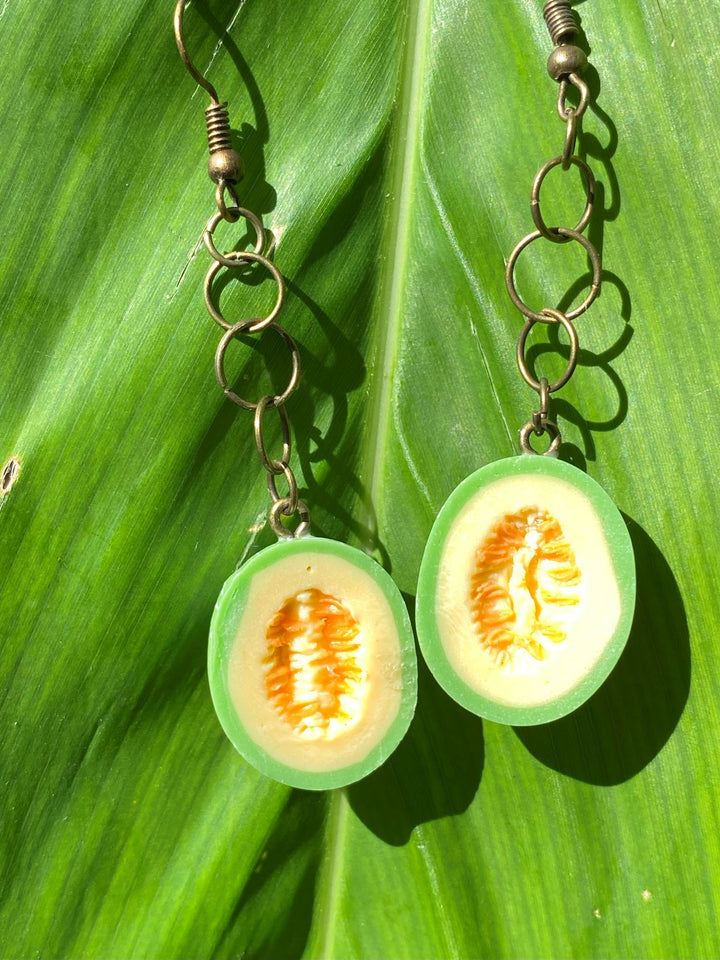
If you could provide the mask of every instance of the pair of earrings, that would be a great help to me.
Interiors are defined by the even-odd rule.
[[[608,495],[588,476],[556,458],[561,433],[549,417],[549,396],[568,381],[577,363],[578,340],[573,321],[600,293],[600,255],[583,233],[593,211],[594,179],[589,166],[574,153],[579,121],[589,102],[589,90],[581,77],[586,55],[572,43],[577,29],[568,0],[547,0],[543,11],[555,48],[548,62],[549,73],[559,84],[558,112],[565,125],[564,151],[541,167],[532,186],[531,211],[536,229],[519,242],[508,260],[506,279],[510,297],[526,318],[516,352],[522,376],[540,396],[539,408],[520,432],[521,455],[487,465],[463,481],[444,505],[432,529],[419,572],[416,625],[421,650],[436,679],[453,698],[479,716],[509,724],[536,724],[556,719],[582,704],[604,680],[622,652],[632,621],[635,582],[632,549],[625,524]],[[268,516],[279,543],[260,551],[232,575],[221,591],[212,619],[208,663],[211,692],[220,721],[236,749],[261,772],[289,785],[310,789],[336,788],[361,778],[387,759],[405,734],[416,707],[415,643],[405,603],[389,575],[367,555],[345,544],[311,536],[309,508],[300,500],[291,464],[291,436],[284,404],[299,383],[300,359],[295,341],[276,321],[284,300],[284,279],[268,256],[265,232],[259,218],[240,206],[234,187],[241,177],[240,159],[231,146],[228,112],[212,85],[194,68],[184,47],[182,25],[185,0],[177,0],[174,25],[180,55],[194,78],[209,92],[212,101],[206,112],[210,153],[209,174],[216,184],[216,208],[203,237],[213,261],[205,280],[205,301],[212,318],[224,329],[215,360],[217,378],[228,398],[254,413],[254,434],[273,503]],[[528,308],[517,292],[513,275],[519,254],[539,237],[555,243],[579,242],[590,257],[593,279],[586,300],[571,311]],[[229,387],[224,365],[227,347],[233,338],[270,332],[279,336],[291,354],[291,374],[285,391],[252,403]],[[231,323],[222,315],[212,287],[219,270],[247,270],[254,265],[271,273],[279,292],[269,315]],[[548,227],[541,214],[539,190],[553,167],[579,167],[585,180],[586,207],[575,228]],[[565,372],[554,384],[533,375],[525,356],[526,341],[535,323],[560,324],[570,337],[570,354]],[[220,254],[212,237],[221,220],[234,222],[243,217],[256,238],[252,249]],[[278,458],[268,455],[265,439],[268,415],[279,417],[283,450]],[[544,455],[536,455],[529,438],[547,433],[551,442]],[[567,104],[570,88],[577,90],[578,106]],[[282,521],[296,516],[299,522],[293,533]]]

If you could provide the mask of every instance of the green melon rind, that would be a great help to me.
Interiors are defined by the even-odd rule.
[[[417,695],[417,666],[413,633],[406,606],[398,589],[386,571],[364,553],[346,544],[328,539],[306,536],[301,538],[284,540],[262,550],[243,565],[225,582],[217,601],[211,621],[208,654],[208,675],[213,704],[227,736],[241,755],[259,771],[275,780],[297,788],[319,790],[341,787],[360,779],[382,764],[395,749],[405,734],[414,714]],[[257,744],[241,722],[232,702],[228,682],[228,666],[238,627],[253,578],[278,560],[296,553],[315,553],[332,554],[352,564],[371,578],[382,590],[391,608],[401,649],[402,692],[398,713],[387,732],[372,750],[360,761],[333,771],[303,771],[280,762],[270,756]]]
[[[628,530],[617,508],[608,495],[592,478],[567,463],[550,457],[524,455],[491,463],[468,477],[454,490],[442,508],[431,531],[421,565],[417,590],[416,625],[421,651],[434,676],[447,693],[468,710],[484,718],[501,723],[523,726],[540,724],[557,719],[575,710],[597,690],[613,669],[625,646],[633,620],[636,584],[634,554]],[[480,694],[467,685],[454,670],[445,652],[435,616],[435,600],[440,562],[444,545],[456,516],[478,491],[497,480],[524,474],[532,478],[536,474],[552,475],[574,485],[593,505],[604,531],[620,596],[620,617],[612,637],[595,666],[572,690],[552,702],[530,707],[518,707],[500,703]]]

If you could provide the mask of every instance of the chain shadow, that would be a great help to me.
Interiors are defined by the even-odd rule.
[[[367,372],[362,355],[321,307],[293,281],[285,280],[287,288],[312,314],[323,335],[323,349],[316,354],[303,344],[298,344],[304,386],[286,402],[296,454],[300,464],[298,492],[301,499],[310,503],[313,509],[313,529],[317,535],[345,538],[351,533],[390,570],[388,553],[379,539],[373,506],[368,492],[352,468],[353,458],[346,449],[352,441],[348,434],[348,395],[362,386]],[[239,334],[235,339],[239,347],[248,348],[241,363],[229,355],[226,365],[230,389],[252,401],[263,395],[282,393],[288,382],[290,361],[278,338],[266,335],[260,338]],[[231,430],[239,409],[222,397],[221,405],[199,445],[188,474],[189,482]],[[247,435],[240,440],[242,457],[252,457],[254,449],[252,420],[249,416]],[[329,398],[331,405],[330,423],[322,430],[317,422],[317,406]],[[360,522],[347,504],[349,491],[363,505],[365,522]],[[267,428],[268,449],[272,451],[279,440],[280,429],[279,420]]]
[[[562,443],[562,456],[581,468],[596,457],[593,433],[613,430],[623,422],[627,415],[629,407],[627,390],[611,363],[627,349],[634,332],[630,322],[632,307],[629,289],[616,273],[602,269],[601,280],[603,287],[613,285],[620,297],[620,315],[623,321],[623,328],[613,344],[598,351],[580,348],[577,360],[579,366],[597,368],[605,374],[617,396],[616,410],[603,419],[591,419],[582,415],[568,399],[551,397],[550,420],[563,418],[576,426],[580,432],[583,450],[574,444]],[[618,144],[617,128],[609,116],[597,104],[601,87],[598,72],[590,65],[585,75],[591,94],[589,109],[608,131],[608,142],[604,146],[596,134],[583,130],[578,143],[578,155],[587,162],[589,157],[600,162],[604,170],[604,182],[596,178],[594,207],[588,230],[588,238],[602,258],[605,224],[618,218],[621,208],[620,187],[611,161]],[[571,347],[560,343],[560,324],[551,324],[548,329],[548,341],[530,346],[526,352],[526,361],[534,377],[540,379],[534,368],[539,358],[548,353],[559,354],[567,363]],[[592,281],[592,269],[589,262],[587,272],[568,288],[558,303],[558,309],[567,314],[579,296],[588,290]],[[576,42],[588,53],[591,49],[581,28]],[[567,103],[577,104],[578,92],[571,86]]]
[[[614,670],[599,690],[574,713],[553,722],[535,727],[515,727],[515,733],[531,753],[545,765],[566,775],[594,785],[611,786],[624,782],[637,774],[659,753],[678,723],[689,695],[691,672],[689,633],[683,601],[675,578],[663,555],[646,531],[630,518],[625,517],[634,548],[637,574],[637,599],[634,619],[627,645]]]
[[[304,388],[286,402],[304,483],[297,485],[300,498],[309,500],[314,508],[313,527],[315,533],[346,538],[349,531],[389,570],[390,564],[387,552],[379,539],[374,509],[368,492],[350,467],[348,427],[348,396],[365,381],[366,370],[362,355],[304,288],[302,276],[294,281],[284,278],[286,289],[312,313],[333,358],[328,366],[325,349],[315,356],[305,344],[299,344]],[[253,108],[255,125],[244,124],[237,133],[237,146],[246,160],[246,175],[243,184],[243,204],[260,215],[274,209],[277,194],[265,181],[263,146],[269,138],[269,122],[259,87],[248,65],[224,25],[222,0],[196,0],[197,13],[224,45],[248,91]],[[357,219],[369,187],[382,168],[386,144],[383,139],[350,190],[318,230],[318,235],[304,259],[304,274],[339,243]],[[288,374],[282,374],[283,362],[276,357],[275,347],[239,335],[235,338],[260,353],[270,371],[262,379],[264,388],[254,393],[249,383],[256,374],[248,356],[241,365],[234,359],[228,360],[230,388],[252,400],[265,393],[281,393]],[[219,273],[211,285],[211,298],[217,307],[225,288],[236,282],[249,287],[261,284],[267,274],[252,263]],[[198,465],[216,448],[232,425],[236,411],[225,402],[210,425],[196,455]],[[253,247],[256,238],[252,227],[243,220],[235,228],[222,227],[227,233],[236,232],[232,250]],[[316,425],[318,406],[329,397],[332,404],[331,422],[323,431]],[[365,520],[360,522],[347,507],[349,491],[361,505]],[[360,285],[374,286],[376,266],[370,266]],[[272,257],[276,240],[269,234],[265,256]]]
[[[323,349],[313,352],[307,344],[300,346],[305,385],[290,401],[295,431],[296,448],[306,492],[314,507],[313,527],[321,534],[344,539],[351,535],[390,573],[391,567],[389,555],[379,536],[375,509],[370,493],[353,468],[362,413],[360,408],[350,417],[349,395],[361,389],[367,377],[365,361],[359,349],[303,286],[303,278],[320,262],[324,261],[343,240],[367,206],[369,196],[379,181],[387,144],[383,138],[348,191],[335,205],[318,229],[317,234],[304,260],[303,273],[296,281],[287,281],[288,289],[313,315],[315,327],[323,333]],[[377,280],[377,264],[369,262],[356,282],[359,289],[368,290],[370,299]],[[353,328],[353,312],[364,317],[365,300],[358,298],[345,309],[346,327]],[[329,398],[331,405],[330,421],[321,428],[321,413]]]
[[[613,430],[623,422],[628,412],[628,393],[621,379],[611,364],[628,347],[634,331],[630,322],[632,307],[628,288],[616,273],[603,268],[601,278],[603,287],[614,286],[620,297],[620,315],[624,322],[623,329],[612,345],[598,351],[581,348],[578,354],[578,366],[597,368],[605,374],[617,396],[616,410],[603,419],[592,420],[582,415],[578,409],[566,399],[551,398],[551,420],[561,417],[575,425],[579,429],[584,450],[573,444],[563,443],[562,450],[564,458],[582,467],[596,456],[593,433]],[[591,63],[583,75],[590,91],[589,112],[607,132],[607,141],[604,145],[594,131],[583,128],[578,140],[578,155],[592,167],[595,161],[603,166],[603,176],[596,178],[593,212],[587,231],[588,238],[602,258],[605,224],[617,219],[621,210],[621,193],[612,160],[618,146],[618,130],[612,119],[598,104],[601,93],[601,78]],[[525,356],[532,371],[537,361],[545,353],[560,354],[567,362],[571,349],[559,342],[559,325],[551,325],[547,343],[532,345]],[[592,282],[592,271],[589,263],[587,273],[571,285],[558,303],[558,309],[566,314],[581,293],[586,292]],[[591,50],[580,19],[578,34],[574,42],[590,56]],[[579,92],[571,84],[568,90],[568,104],[577,106]]]
[[[616,395],[614,409],[603,419],[592,419],[583,415],[575,405],[565,398],[551,396],[552,418],[560,417],[576,426],[580,432],[584,450],[577,452],[582,453],[583,462],[596,459],[596,449],[593,434],[597,432],[608,432],[620,426],[626,418],[629,410],[629,399],[627,390],[621,378],[613,367],[612,362],[622,355],[628,346],[634,334],[634,328],[630,322],[631,306],[629,291],[619,277],[609,271],[602,271],[602,284],[614,286],[620,297],[620,316],[623,322],[622,328],[614,343],[599,352],[580,347],[578,354],[578,367],[598,369],[606,376]],[[559,355],[567,362],[570,355],[570,346],[560,342],[560,330],[558,325],[548,325],[548,340],[543,343],[533,344],[527,351],[526,357],[530,370],[534,372],[537,361],[545,354]],[[589,274],[580,279],[567,290],[558,307],[563,312],[568,309],[578,293],[588,285],[590,278]]]
[[[565,398],[553,399],[555,414],[578,427],[584,449],[564,442],[561,449],[563,458],[584,469],[588,460],[596,460],[596,451],[593,433],[614,430],[625,420],[629,409],[628,391],[610,363],[621,355],[629,344],[634,332],[631,322],[632,306],[629,288],[616,273],[603,268],[601,278],[603,287],[611,284],[620,295],[620,315],[625,324],[614,344],[597,353],[581,347],[578,356],[578,366],[599,368],[606,376],[617,394],[617,406],[615,412],[602,420],[590,420]],[[607,131],[608,139],[604,146],[594,132],[582,130],[579,154],[586,163],[595,160],[602,164],[604,174],[602,179],[596,178],[594,212],[588,227],[588,238],[602,257],[604,241],[605,224],[617,219],[621,210],[621,196],[618,179],[612,162],[619,140],[617,128],[611,118],[598,104],[601,91],[601,81],[597,70],[589,63],[584,78],[590,89],[590,111]],[[567,290],[560,303],[559,310],[566,311],[580,292],[589,286],[592,277],[590,266],[587,275],[581,278]],[[561,354],[566,360],[569,356],[569,347],[563,347],[559,341],[559,330],[552,329],[550,333],[550,349]],[[579,31],[576,43],[590,56],[591,48],[582,28],[582,20],[579,16]]]
[[[389,555],[380,539],[374,506],[369,492],[352,467],[353,457],[349,447],[355,443],[349,435],[349,394],[363,384],[366,374],[365,362],[359,351],[344,335],[320,306],[295,284],[288,281],[289,290],[311,311],[331,348],[333,360],[328,364],[327,357],[313,354],[308,348],[300,347],[303,368],[307,379],[306,388],[293,397],[287,405],[294,425],[295,446],[303,480],[301,494],[313,504],[313,527],[319,535],[346,540],[351,535],[390,572],[391,566]],[[320,401],[329,399],[331,404],[330,422],[323,429],[318,424],[318,408]],[[363,521],[358,518],[359,512],[353,502],[362,506]]]
[[[414,828],[423,823],[464,812],[473,800],[481,780],[484,763],[483,725],[481,719],[463,708],[448,696],[437,683],[418,652],[418,702],[416,712],[405,737],[389,759],[371,774],[348,788],[349,802],[356,815],[376,836],[390,845],[399,846],[407,843]],[[414,597],[403,595],[409,611],[414,611]]]

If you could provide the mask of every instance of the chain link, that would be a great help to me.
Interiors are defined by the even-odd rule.
[[[233,185],[220,179],[215,192],[217,211],[208,221],[203,236],[205,245],[213,260],[204,279],[204,299],[209,315],[225,331],[217,347],[215,358],[215,371],[219,383],[228,398],[242,408],[254,411],[254,435],[261,462],[267,473],[268,489],[273,502],[268,516],[271,529],[281,539],[303,536],[309,532],[310,514],[307,505],[299,499],[297,482],[290,464],[292,445],[289,424],[284,404],[297,387],[300,376],[300,354],[294,339],[276,320],[284,303],[285,284],[283,276],[266,253],[267,235],[260,218],[240,205]],[[279,334],[290,352],[291,372],[287,385],[281,394],[263,396],[256,402],[249,401],[231,389],[225,370],[226,351],[231,341],[241,336],[261,335],[271,330]],[[276,303],[266,316],[231,322],[225,318],[214,295],[213,284],[220,270],[246,271],[256,263],[269,272],[277,287]],[[255,234],[253,249],[219,252],[214,239],[215,229],[222,220],[234,223],[243,217]],[[279,416],[282,441],[282,452],[280,458],[269,458],[265,440],[265,414],[269,408],[274,408]],[[276,476],[284,476],[289,491],[282,497],[277,489]],[[296,513],[300,521],[294,532],[284,525],[282,518],[292,518]],[[234,204],[229,208],[225,201],[226,191]]]
[[[546,388],[548,394],[557,391],[568,382],[576,367],[579,348],[578,336],[575,328],[568,316],[557,310],[547,308],[544,312],[548,322],[561,324],[567,332],[570,340],[570,355],[564,372],[558,379]],[[527,319],[521,331],[517,346],[517,361],[521,374],[528,385],[542,395],[542,386],[543,380],[547,384],[546,378],[535,379],[530,370],[525,355],[525,348],[528,336],[537,321],[533,319]],[[545,417],[548,412],[545,408]]]
[[[597,249],[583,233],[592,217],[595,194],[595,178],[587,162],[575,153],[580,121],[590,102],[590,89],[579,74],[587,62],[584,52],[571,44],[577,30],[569,0],[546,0],[543,13],[555,48],[548,61],[548,72],[558,83],[557,113],[566,126],[562,153],[546,162],[535,176],[531,191],[531,215],[537,229],[520,240],[511,253],[506,267],[506,287],[512,302],[526,318],[517,343],[517,361],[520,372],[526,383],[539,393],[540,403],[529,421],[520,429],[519,444],[522,454],[537,454],[530,441],[531,436],[549,435],[550,443],[544,454],[557,457],[562,440],[559,428],[549,417],[550,395],[567,384],[577,365],[579,352],[578,335],[572,321],[586,311],[600,293],[602,270],[601,258]],[[522,251],[537,239],[544,239],[555,244],[566,244],[571,240],[580,244],[588,255],[592,273],[590,289],[584,300],[575,309],[564,311],[548,307],[538,310],[531,309],[518,294],[515,278],[516,263]],[[540,193],[545,177],[557,165],[564,171],[575,165],[581,172],[584,180],[586,204],[581,216],[574,228],[547,225],[540,208]],[[535,377],[525,353],[528,336],[537,322],[562,326],[568,334],[570,347],[565,369],[559,378],[551,384],[545,376]],[[571,87],[578,91],[578,106],[568,104],[567,97]]]
[[[183,17],[185,0],[177,0],[174,16],[174,32],[180,56],[192,77],[210,94],[211,102],[205,111],[209,153],[208,174],[215,183],[215,199],[217,210],[209,219],[203,233],[203,241],[213,260],[204,280],[204,300],[210,316],[224,331],[215,353],[215,371],[219,383],[228,398],[244,409],[254,410],[254,436],[261,462],[267,473],[267,484],[273,502],[269,514],[269,524],[279,538],[300,537],[310,532],[310,514],[307,506],[298,496],[297,482],[290,465],[292,444],[288,419],[284,404],[297,387],[300,376],[300,356],[296,343],[287,331],[276,322],[284,302],[285,284],[283,276],[272,261],[273,247],[258,216],[240,205],[236,185],[243,176],[242,159],[232,146],[233,137],[226,103],[221,103],[215,87],[197,70],[186,50],[183,34]],[[225,355],[231,340],[241,336],[263,335],[268,330],[276,331],[290,352],[291,372],[287,385],[281,394],[263,396],[257,403],[244,399],[231,389],[225,370]],[[275,303],[268,315],[231,322],[226,319],[215,299],[212,283],[222,268],[244,273],[253,269],[255,263],[269,272],[278,287]],[[213,238],[220,221],[237,223],[242,217],[255,236],[252,249],[235,249],[221,254]],[[282,440],[282,454],[278,459],[268,456],[264,432],[264,416],[271,406],[279,416]],[[289,489],[284,497],[278,493],[276,479],[282,474]],[[281,521],[296,515],[300,520],[294,532]]]
[[[557,243],[569,243],[570,237],[559,235],[557,228],[547,227],[540,209],[540,193],[543,182],[547,174],[555,167],[564,163],[561,155],[546,162],[540,169],[536,175],[531,190],[531,214],[537,228],[543,237]],[[593,211],[595,190],[595,179],[591,169],[586,162],[576,155],[570,157],[568,166],[575,165],[580,169],[585,179],[586,197],[586,205],[581,217],[573,229],[577,233],[582,233],[590,220]]]
[[[585,299],[576,307],[565,315],[572,321],[585,312],[599,294],[601,283],[601,262],[599,253],[592,243],[580,233],[570,228],[562,227],[555,227],[551,229],[567,240],[574,240],[583,246],[589,257],[592,267],[592,279],[590,289]],[[544,310],[537,311],[530,308],[521,298],[516,288],[514,277],[515,266],[520,254],[528,245],[542,237],[540,230],[536,230],[521,239],[512,252],[508,261],[506,272],[506,284],[509,296],[517,308],[528,318],[545,323],[555,322],[547,317]]]
[[[254,411],[254,435],[261,462],[267,473],[267,484],[273,502],[269,517],[270,526],[279,538],[300,537],[309,531],[310,515],[307,506],[299,499],[297,481],[290,465],[292,445],[289,424],[284,405],[298,385],[301,367],[299,350],[293,338],[276,320],[284,301],[284,278],[271,261],[257,250],[265,245],[265,232],[258,218],[249,211],[235,206],[238,217],[243,216],[256,231],[256,245],[253,251],[236,250],[221,254],[214,245],[213,233],[222,216],[221,209],[210,218],[204,234],[205,244],[214,259],[205,276],[204,290],[205,302],[210,315],[225,331],[217,347],[215,358],[215,370],[218,381],[226,396],[240,407]],[[262,335],[267,331],[274,331],[279,335],[289,350],[291,361],[291,372],[285,389],[280,394],[263,396],[256,402],[243,398],[230,387],[225,368],[226,352],[231,341],[240,336]],[[265,317],[244,319],[231,324],[222,313],[213,295],[213,282],[220,269],[245,269],[256,262],[268,270],[276,282],[278,291],[274,307]],[[272,407],[277,411],[280,421],[282,441],[282,455],[278,458],[269,458],[264,433],[266,411]],[[293,533],[283,524],[282,517],[290,518],[297,513],[300,521]],[[277,489],[276,478],[283,475],[288,487],[288,493],[282,497]]]
[[[267,472],[276,475],[283,472],[283,468],[289,465],[291,450],[291,440],[288,420],[284,405],[278,405],[273,396],[265,396],[256,404],[254,419],[254,430],[256,443],[261,461]],[[269,406],[278,412],[281,425],[283,445],[282,457],[276,459],[270,459],[267,453],[263,433],[263,417]]]
[[[208,251],[218,264],[232,268],[237,266],[237,259],[240,254],[234,250],[235,256],[229,254],[223,255],[217,249],[214,242],[214,233],[216,228],[221,221],[228,218],[223,216],[223,210],[219,209],[208,221],[203,234],[203,240]],[[266,245],[266,235],[261,221],[254,213],[239,206],[232,208],[234,219],[230,222],[236,222],[240,217],[244,218],[255,231],[255,241],[253,252],[257,255],[261,255]]]
[[[223,336],[217,348],[215,358],[215,369],[218,382],[228,398],[241,407],[248,410],[256,410],[257,403],[244,399],[231,389],[225,371],[225,357],[227,349],[231,340],[240,335],[251,335],[258,322],[253,319],[249,319],[240,322],[229,328]],[[279,406],[284,404],[297,387],[300,373],[300,359],[297,347],[291,336],[278,324],[273,323],[262,330],[271,329],[277,332],[285,342],[291,352],[292,366],[290,377],[285,390],[272,398],[274,405]]]
[[[252,251],[233,251],[222,256],[222,263],[217,257],[208,270],[204,283],[204,294],[206,306],[213,319],[226,330],[237,325],[226,320],[215,301],[213,293],[213,280],[222,267],[238,270],[245,268],[250,264],[257,263],[266,268],[277,284],[277,292],[275,304],[270,312],[262,318],[254,319],[247,332],[256,333],[272,325],[283,306],[285,289],[283,278],[276,266],[269,259]]]

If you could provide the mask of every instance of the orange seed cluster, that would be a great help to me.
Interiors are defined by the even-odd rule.
[[[547,614],[562,608],[577,605],[580,597],[574,588],[581,583],[581,574],[571,547],[565,537],[558,521],[551,514],[536,507],[526,507],[498,521],[477,550],[471,580],[470,601],[471,615],[481,643],[495,655],[500,666],[510,663],[516,650],[525,649],[536,661],[547,658],[547,650],[542,640],[560,644],[568,634],[557,622],[557,616],[548,618]],[[526,609],[521,623],[517,607],[522,600]],[[532,614],[527,615],[528,599],[532,604]]]
[[[309,588],[286,600],[269,623],[266,633],[268,652],[263,661],[266,666],[265,685],[268,698],[283,719],[299,733],[309,730],[326,731],[331,721],[349,722],[352,718],[343,708],[342,697],[354,694],[363,677],[363,671],[357,659],[360,625],[340,601],[316,588]]]

